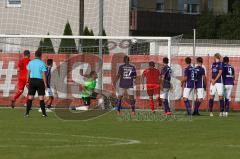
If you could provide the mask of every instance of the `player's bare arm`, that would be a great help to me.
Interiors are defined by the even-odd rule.
[[[219,72],[216,78],[214,79],[212,79],[212,83],[214,86],[216,82],[221,76],[223,71],[221,70],[219,70]]]
[[[183,86],[187,80],[187,76],[184,76],[182,80],[181,81],[181,85],[183,88]]]
[[[27,84],[26,82],[27,89],[29,87],[30,75],[30,71],[28,69],[27,74]]]
[[[235,72],[234,68],[232,70],[233,74],[233,78],[235,81]]]
[[[142,74],[141,79],[142,88],[144,91],[145,87],[145,83],[144,82],[145,78],[144,74]]]
[[[115,88],[117,83],[120,78],[120,74],[117,74],[116,78],[114,79],[113,84],[114,88]]]
[[[163,84],[164,78],[161,74],[160,77],[159,81],[160,89],[164,88],[163,87]]]
[[[47,88],[47,84],[46,75],[44,71],[42,74],[42,75],[45,87],[45,90]]]
[[[204,87],[205,91],[207,87],[207,79],[206,75],[203,75],[203,81],[205,85]]]

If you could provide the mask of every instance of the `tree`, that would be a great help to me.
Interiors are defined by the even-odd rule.
[[[61,53],[76,53],[77,51],[76,42],[75,44],[75,39],[61,39],[61,40],[58,52]],[[66,26],[65,24],[64,34],[62,35],[66,35],[70,36],[73,35],[71,27],[69,22],[67,22]]]
[[[95,40],[93,39],[83,39],[82,42],[82,51],[85,53],[90,53],[94,51],[92,49],[93,45],[95,45]],[[92,29],[91,32],[88,27],[85,27],[84,30],[83,34],[85,35],[83,36],[94,36]]]
[[[103,39],[102,42],[102,46],[103,44],[102,49],[102,53],[105,54],[109,54],[108,41],[107,39]],[[99,53],[99,40],[96,40],[96,45],[98,46],[97,49],[96,53]],[[102,37],[103,36],[107,36],[106,33],[105,29],[103,29]]]
[[[98,46],[97,40],[95,39],[90,39],[89,42],[90,40],[90,45],[94,50],[94,52],[98,51],[96,49]],[[94,33],[92,29],[90,31],[90,36],[94,36]]]
[[[232,0],[231,9],[229,13],[217,16],[213,15],[214,14],[210,12],[202,14],[198,20],[197,24],[198,38],[204,38],[214,39],[212,38],[221,39],[234,39],[239,40],[240,38],[240,0]]]
[[[43,53],[44,43],[44,39],[41,39],[39,45],[38,50],[42,51]]]
[[[197,22],[197,38],[201,38],[206,39],[204,38],[209,38],[211,39],[216,38],[216,18],[213,14],[212,12],[205,12],[207,13],[203,13],[199,18]]]
[[[103,47],[104,45],[103,50],[104,55],[105,54],[109,54],[108,41],[109,40],[105,39],[103,41]],[[103,36],[107,36],[105,29],[103,29]]]
[[[232,6],[232,12],[231,12],[226,15],[220,16],[219,20],[220,22],[219,24],[219,28],[217,32],[218,34],[218,38],[225,39],[240,39],[240,1],[236,1]]]
[[[85,53],[93,53],[98,54],[99,52],[99,39],[86,39],[82,40],[82,51]],[[103,39],[103,54],[109,54],[108,41],[109,40]],[[84,30],[84,35],[87,36],[94,36],[94,33],[92,29],[91,30],[87,27],[85,27]],[[103,32],[103,36],[106,36],[106,33],[104,29]]]
[[[38,50],[40,50],[44,53],[55,53],[55,51],[53,45],[53,44],[50,38],[43,38],[45,39],[41,39]],[[50,33],[46,34],[49,35],[49,34]]]

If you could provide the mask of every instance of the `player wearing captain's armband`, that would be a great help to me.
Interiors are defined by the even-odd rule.
[[[115,87],[118,80],[119,80],[119,87],[117,95],[118,96],[117,105],[117,111],[120,116],[122,107],[121,105],[123,96],[126,91],[130,99],[130,103],[132,111],[132,115],[135,115],[135,107],[134,90],[134,80],[136,79],[136,75],[137,76],[135,67],[129,63],[129,58],[130,57],[126,56],[124,58],[124,64],[119,67],[118,73],[116,78],[113,83],[114,87]]]
[[[194,67],[191,64],[191,59],[192,58],[189,57],[185,58],[185,62],[188,66],[185,68],[184,73],[184,77],[182,81],[181,80],[182,86],[183,88],[184,86],[183,95],[183,99],[186,107],[187,115],[191,115],[192,111],[191,113],[191,108],[189,100],[189,97],[194,90],[195,73]]]
[[[203,58],[202,57],[198,57],[196,61],[197,61],[197,66],[195,68],[195,86],[197,98],[195,102],[195,105],[193,115],[200,115],[199,112],[199,108],[204,97],[204,93],[206,89],[206,81],[205,70],[202,66],[203,62]]]
[[[164,111],[165,109],[165,115],[170,115],[172,114],[169,106],[169,102],[168,100],[169,96],[169,92],[171,88],[171,75],[172,71],[170,67],[168,66],[169,60],[166,56],[164,59],[163,57],[163,67],[160,72],[161,78],[161,86],[160,97],[163,101]]]
[[[160,102],[159,98],[160,90],[160,72],[159,70],[155,68],[155,64],[152,60],[150,63],[149,61],[149,68],[145,69],[142,75],[142,79],[143,89],[145,89],[144,84],[144,79],[146,78],[147,93],[148,93],[150,101],[150,105],[152,112],[155,112],[155,110],[153,96],[156,95],[156,97],[159,101]]]
[[[215,94],[217,93],[219,97],[220,103],[220,115],[218,116],[223,116],[224,108],[223,90],[223,80],[222,76],[223,68],[223,63],[221,61],[221,55],[218,53],[217,52],[214,56],[214,60],[215,60],[211,67],[212,71],[212,77],[210,87],[210,95],[209,106],[210,116],[213,116],[213,107]]]
[[[229,64],[229,59],[228,57],[224,57],[223,60],[223,75],[224,89],[225,105],[225,111],[223,115],[227,117],[230,109],[230,103],[232,91],[234,84],[235,76],[235,72],[233,66]]]

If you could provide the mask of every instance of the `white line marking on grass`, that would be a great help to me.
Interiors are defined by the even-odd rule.
[[[225,145],[225,147],[238,148],[240,148],[240,145]]]
[[[94,143],[93,144],[89,144],[75,143],[74,142],[69,139],[68,142],[73,142],[71,145],[66,144],[62,145],[45,146],[43,147],[52,148],[69,147],[81,146],[94,147],[112,146],[129,145],[139,144],[142,142],[138,140],[119,138],[110,137],[96,136],[78,135],[72,134],[68,135],[55,133],[38,133],[24,132],[20,132],[21,134],[36,135],[56,136],[65,136],[70,137],[68,136],[74,137],[75,141],[77,140],[75,138],[81,139],[82,138],[89,139],[82,142],[90,143]],[[60,138],[59,141],[60,142],[62,142]],[[28,145],[24,145],[22,146],[26,146]],[[96,140],[91,140],[94,139]],[[102,139],[103,141],[100,140]],[[33,140],[34,142],[34,139]],[[99,143],[101,144],[98,144]]]
[[[31,146],[27,145],[0,145],[0,148],[9,148],[13,147],[20,148],[26,148]]]
[[[54,112],[56,113],[54,113],[56,118],[60,119],[58,120],[67,121],[80,121],[85,122],[95,120],[104,116],[114,111],[112,110],[110,110],[102,114],[95,117],[92,117],[88,119],[82,120],[67,119],[64,119],[62,118],[58,115],[57,114],[55,110]],[[74,114],[81,114],[85,113],[89,111],[94,111],[94,109],[92,109],[85,111],[74,111],[67,109],[69,108],[62,108],[62,110],[65,109],[65,110],[69,110],[69,112],[73,113]]]
[[[112,111],[113,110],[109,111],[105,113],[104,113],[101,115],[95,117],[89,118],[91,119],[81,120],[84,121],[90,121],[95,120],[104,116],[112,112]]]

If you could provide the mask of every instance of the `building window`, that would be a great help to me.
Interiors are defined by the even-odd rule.
[[[164,3],[159,2],[157,3],[156,4],[156,11],[159,12],[163,12],[164,10]]]
[[[211,11],[213,10],[213,0],[209,0],[208,3],[208,10]]]
[[[185,13],[190,14],[199,14],[200,12],[200,4],[184,4],[184,7]]]
[[[132,9],[134,9],[134,10],[138,8],[138,0],[132,0]]]
[[[21,0],[6,0],[6,7],[21,7]]]

